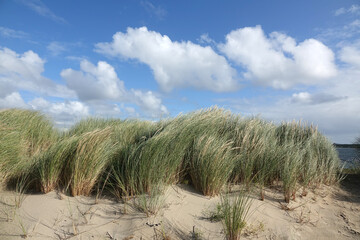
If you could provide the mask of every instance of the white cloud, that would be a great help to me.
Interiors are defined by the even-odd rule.
[[[347,64],[345,65],[340,65],[337,75],[329,79],[326,85],[315,88],[309,88],[305,90],[290,94],[290,96],[281,95],[277,96],[276,92],[271,92],[271,95],[250,99],[230,100],[228,99],[221,103],[228,103],[231,108],[241,113],[247,113],[251,115],[261,114],[261,117],[274,121],[278,123],[282,121],[300,120],[301,119],[309,123],[313,123],[319,126],[320,131],[330,137],[332,141],[340,143],[352,143],[360,134],[360,130],[359,126],[360,118],[360,64],[357,60],[360,52],[360,42],[344,45],[339,52],[339,58]]]
[[[61,72],[61,75],[65,80],[69,88],[74,90],[82,101],[96,100],[103,99],[120,99],[124,97],[125,92],[124,83],[118,79],[117,75],[113,67],[107,63],[102,61],[98,62],[97,66],[94,65],[87,60],[83,60],[80,64],[81,71],[77,71],[72,69],[66,69]]]
[[[0,85],[2,89],[0,92],[0,97],[5,95],[6,91],[25,90],[43,94],[48,96],[65,97],[73,97],[74,93],[62,85],[57,84],[49,79],[42,76],[45,61],[38,56],[37,54],[30,50],[22,54],[19,54],[7,48],[0,48]]]
[[[135,103],[141,107],[143,111],[145,111],[149,116],[153,117],[157,117],[162,116],[170,114],[169,113],[166,107],[161,103],[161,99],[157,97],[150,91],[144,92],[137,90],[132,90],[132,93],[134,97]]]
[[[358,68],[360,71],[360,40],[358,43],[346,45],[342,47],[339,53],[339,56],[340,60],[348,64],[352,67]]]
[[[43,99],[45,98],[38,97],[26,103],[18,92],[14,92],[0,99],[0,108],[14,108],[31,109],[39,111],[46,114],[52,118],[57,126],[62,127],[68,127],[77,121],[89,115],[90,114],[89,107],[83,103],[76,101],[53,102]]]
[[[189,41],[185,42],[174,42],[167,36],[153,31],[149,31],[146,27],[139,28],[128,28],[126,33],[118,32],[113,37],[113,41],[109,43],[97,43],[95,51],[111,56],[116,56],[122,58],[136,59],[150,66],[153,71],[155,79],[163,90],[168,92],[175,88],[194,87],[198,89],[205,89],[219,92],[234,91],[238,89],[238,83],[235,78],[236,72],[227,62],[225,58],[215,53],[213,49],[209,47],[203,47]]]
[[[77,101],[53,102],[48,101],[42,98],[36,98],[28,103],[31,108],[45,113],[52,117],[57,125],[61,127],[68,127],[76,121],[88,116],[90,113],[89,107],[85,104],[81,102]]]
[[[52,41],[54,42],[52,42],[47,46],[47,50],[51,52],[50,53],[54,56],[57,56],[66,51],[67,49],[64,45],[58,42]]]
[[[95,106],[95,109],[102,109],[102,112],[107,113],[110,111],[108,105],[104,103],[109,100],[121,102],[128,102],[137,104],[147,115],[154,117],[169,113],[166,108],[162,103],[161,99],[153,94],[151,91],[145,92],[138,90],[133,90],[129,91],[125,89],[124,82],[119,79],[113,67],[108,63],[101,61],[98,62],[97,66],[86,60],[80,62],[80,72],[72,69],[66,69],[61,72],[61,75],[65,80],[69,88],[75,91],[79,99]],[[107,105],[105,110],[104,104]]]
[[[38,14],[42,16],[52,20],[58,23],[67,23],[65,19],[56,15],[40,0],[18,0],[18,2],[19,2],[30,8],[30,9],[34,11]]]
[[[9,28],[3,27],[0,26],[0,35],[4,37],[11,38],[20,38],[18,39],[24,38],[28,36],[28,34],[22,31],[14,30]]]
[[[19,93],[18,92],[14,92],[10,94],[5,96],[4,98],[0,98],[0,108],[27,108],[27,106],[26,104]]]
[[[318,40],[312,39],[308,39],[298,44],[294,39],[282,33],[274,32],[267,36],[264,33],[260,25],[255,27],[247,27],[235,30],[229,33],[226,37],[226,43],[219,45],[219,49],[230,59],[245,69],[244,76],[249,79],[257,81],[261,84],[280,89],[287,89],[298,84],[313,85],[318,84],[327,79],[336,75],[337,71],[334,61],[334,55],[332,51]]]

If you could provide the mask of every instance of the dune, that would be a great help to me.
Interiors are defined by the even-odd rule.
[[[126,205],[104,197],[99,198],[82,196],[70,197],[55,191],[45,194],[26,194],[20,195],[10,191],[2,191],[0,195],[0,239],[19,239],[23,238],[34,239],[225,239],[221,221],[215,222],[210,221],[209,216],[220,200],[218,196],[212,198],[204,196],[188,185],[181,184],[168,187],[164,194],[164,207],[155,215],[148,216],[136,208],[131,199]],[[360,239],[360,219],[358,215],[360,208],[360,182],[358,177],[348,176],[340,186],[328,186],[324,185],[308,193],[307,196],[301,196],[301,191],[297,192],[296,200],[287,205],[283,200],[283,194],[277,187],[265,188],[265,201],[260,200],[256,192],[250,194],[252,204],[246,226],[241,235],[241,239]],[[21,206],[15,207],[16,200],[21,200]],[[236,185],[232,191],[236,192]]]

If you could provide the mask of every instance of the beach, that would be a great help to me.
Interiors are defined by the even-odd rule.
[[[219,197],[207,197],[198,192],[188,185],[181,184],[168,187],[164,195],[164,207],[155,215],[147,217],[145,213],[137,210],[131,200],[125,205],[104,197],[70,197],[55,191],[45,194],[24,194],[21,198],[21,206],[17,207],[13,204],[18,196],[15,192],[3,191],[0,196],[0,239],[19,239],[23,238],[34,239],[225,239],[221,221],[212,222],[209,217],[219,201]],[[360,239],[360,219],[358,215],[360,208],[360,176],[349,175],[339,186],[323,186],[308,192],[307,196],[303,196],[299,190],[295,200],[288,204],[283,201],[283,194],[274,186],[265,190],[265,200],[261,201],[255,191],[251,193],[252,203],[246,227],[242,232],[241,239]],[[235,185],[233,192],[237,191]]]

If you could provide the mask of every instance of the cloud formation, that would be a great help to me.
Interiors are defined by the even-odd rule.
[[[247,27],[235,30],[226,35],[226,42],[223,44],[219,44],[219,49],[230,59],[240,66],[245,70],[244,76],[263,85],[279,89],[288,89],[298,84],[311,85],[318,84],[327,79],[336,75],[337,71],[334,61],[334,53],[327,47],[319,41],[314,39],[308,39],[298,44],[294,39],[282,33],[277,32],[273,32],[267,37],[260,26],[255,27]]]
[[[308,92],[298,92],[300,93],[295,93],[293,94],[291,99],[292,103],[306,104],[311,105],[326,103],[339,101],[343,99],[345,99],[348,97],[341,97],[330,94],[324,93],[311,94]]]
[[[98,62],[97,66],[86,60],[82,60],[80,64],[80,72],[72,69],[67,69],[63,70],[60,74],[66,82],[67,86],[71,89],[75,91],[80,100],[85,101],[106,99],[110,99],[114,100],[123,98],[125,93],[124,83],[118,79],[117,75],[113,67],[107,63],[102,61]]]
[[[126,33],[118,32],[113,36],[113,41],[108,43],[97,43],[95,51],[110,56],[137,60],[150,66],[154,74],[155,78],[162,90],[169,92],[175,88],[184,88],[191,87],[219,92],[235,91],[239,87],[236,78],[236,71],[230,66],[225,58],[219,55],[209,46],[205,47],[195,44],[189,41],[185,42],[179,42],[173,41],[167,36],[154,31],[150,31],[145,27],[139,28],[128,28]]]
[[[80,71],[70,69],[66,69],[61,72],[61,75],[69,88],[75,91],[79,99],[86,102],[103,101],[113,100],[114,101],[134,103],[140,107],[144,112],[153,117],[168,114],[166,107],[162,103],[161,99],[154,95],[151,91],[143,92],[139,90],[125,90],[124,82],[119,79],[113,67],[105,61],[99,61],[97,66],[86,60],[80,62]]]
[[[50,96],[61,97],[74,97],[74,92],[70,90],[63,85],[58,84],[43,76],[45,60],[44,60],[31,50],[23,53],[24,54],[19,54],[7,48],[0,48],[0,97],[4,97],[4,94],[18,90],[26,90]]]
[[[26,104],[19,93],[17,92],[13,92],[9,94],[2,98],[0,98],[0,109],[3,108],[27,108],[27,106]]]
[[[360,70],[360,41],[357,42],[353,44],[349,44],[345,46],[342,47],[339,53],[339,56],[340,60],[352,67]]]
[[[31,101],[28,104],[32,109],[40,111],[50,116],[54,119],[56,125],[63,127],[68,127],[76,121],[78,121],[90,115],[90,111],[89,107],[85,104],[81,102],[77,101],[72,101],[66,100],[62,102],[50,102],[43,98],[36,98]]]

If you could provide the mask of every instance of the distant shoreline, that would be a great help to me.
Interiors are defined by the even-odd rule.
[[[360,148],[360,144],[340,144],[334,143],[335,148],[336,147],[347,148]]]

